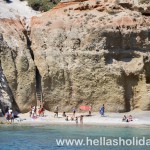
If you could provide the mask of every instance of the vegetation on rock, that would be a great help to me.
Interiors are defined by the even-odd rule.
[[[54,6],[60,2],[60,0],[27,0],[29,5],[30,6],[35,10],[44,11],[44,12],[49,10],[54,7]]]
[[[140,0],[140,3],[150,3],[150,0]]]

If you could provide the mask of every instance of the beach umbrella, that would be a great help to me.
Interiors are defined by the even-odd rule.
[[[79,106],[80,110],[91,111],[91,106],[80,106],[80,108]]]

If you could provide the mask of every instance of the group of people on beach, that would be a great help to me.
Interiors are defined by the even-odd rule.
[[[13,110],[11,108],[7,107],[5,111],[6,113],[5,112],[5,117],[7,121],[8,122],[13,123],[14,121],[14,116],[15,118]]]
[[[37,116],[44,116],[44,110],[45,112],[44,105],[45,101],[41,102],[43,101],[39,101],[38,104],[40,105],[36,106],[32,106],[32,104],[29,111],[29,116],[32,118],[37,118]]]
[[[127,118],[125,114],[122,119],[123,122],[129,122],[133,121],[132,115],[128,115],[130,116],[128,117]]]
[[[30,109],[29,113],[30,117],[36,119],[37,117],[38,116],[42,116],[43,118],[44,114],[44,110],[45,112],[44,105],[45,101],[41,102],[43,101],[39,101],[39,105],[37,106],[31,106]],[[76,124],[78,124],[80,120],[80,124],[83,124],[83,118],[84,116],[82,115],[76,116],[76,110],[75,106],[72,110],[72,115],[70,116],[66,115],[66,112],[64,112],[62,113],[62,117],[64,117],[66,121],[75,121]],[[5,117],[7,121],[13,123],[14,121],[15,116],[13,110],[8,107],[7,107],[5,111]],[[133,121],[132,115],[129,115],[128,118],[125,114],[122,119],[122,122],[129,122]],[[100,113],[103,118],[105,113],[105,108],[104,103],[101,108],[100,106],[99,113]],[[57,117],[58,119],[58,115],[59,109],[58,104],[55,108],[54,113],[54,118]],[[91,109],[90,111],[90,116],[91,114]]]
[[[40,116],[44,116],[44,106],[43,106],[45,101],[41,102],[40,100],[39,102],[40,106],[38,110],[37,112],[37,108],[36,106],[31,106],[29,113],[30,113],[30,117],[35,118],[37,117],[37,113],[38,111],[38,115]],[[80,123],[83,124],[83,115],[78,116],[74,115],[76,114],[76,110],[75,106],[72,110],[72,114],[73,113],[71,117],[70,115],[70,117],[66,115],[66,112],[63,112],[62,117],[65,117],[65,120],[68,121],[75,121],[77,125],[79,121],[77,120],[80,120]],[[58,117],[59,108],[58,105],[57,105],[54,110],[54,118]],[[99,111],[102,117],[103,115],[104,117],[105,109],[104,104],[103,104]],[[89,116],[91,116],[91,111],[90,109],[88,117]]]
[[[72,116],[70,117],[70,121],[75,121],[77,125],[78,123],[78,119],[80,119],[80,124],[83,124],[83,115],[78,116],[74,117]],[[67,121],[69,121],[69,117],[67,115],[65,119]]]
[[[71,117],[70,118],[67,114],[66,116],[66,112],[64,112],[62,113],[62,117],[65,117],[65,120],[68,121],[75,121],[77,125],[78,123],[78,118],[80,118],[80,123],[83,124],[83,115],[78,116],[74,115],[76,114],[76,109],[75,106],[72,110],[73,113]],[[58,117],[58,109],[59,111],[58,105],[57,105],[54,111],[54,118],[57,117]]]
[[[80,120],[80,124],[83,124],[83,115],[79,115],[81,116],[71,116],[69,120],[69,116],[66,116],[65,120],[68,121],[75,121],[76,124],[78,124],[79,120],[78,122],[78,118]]]

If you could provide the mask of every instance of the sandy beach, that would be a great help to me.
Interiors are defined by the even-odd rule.
[[[150,117],[150,112],[146,111],[141,112],[137,111],[131,111],[133,112],[123,113],[108,113],[106,112],[104,117],[100,117],[102,116],[97,112],[93,112],[91,116],[88,116],[88,112],[82,113],[76,113],[77,118],[78,117],[81,115],[83,115],[83,124],[86,125],[102,125],[119,126],[130,127],[141,126],[150,127],[150,122],[149,115]],[[58,118],[54,118],[54,114],[53,112],[45,111],[45,113],[44,117],[39,117],[38,115],[36,119],[34,119],[29,117],[29,113],[21,114],[17,115],[20,117],[14,120],[14,124],[23,125],[31,125],[56,124],[60,124],[60,125],[64,124],[71,125],[76,124],[75,120],[73,121],[70,120],[72,113],[66,113],[69,117],[69,121],[66,121],[64,116],[63,118],[61,111],[58,116]],[[128,118],[129,114],[133,116],[133,121],[129,122],[122,122],[122,119],[125,114]],[[3,117],[1,117],[0,120],[1,122],[6,123],[6,119]],[[78,124],[80,124],[80,120],[78,118]]]

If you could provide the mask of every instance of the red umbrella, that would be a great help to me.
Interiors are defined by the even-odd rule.
[[[80,106],[80,109],[83,110],[87,111],[91,111],[91,106]]]

